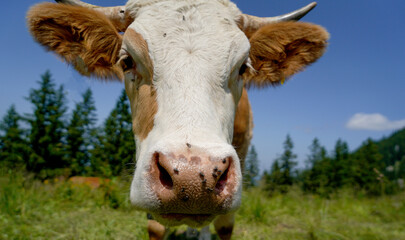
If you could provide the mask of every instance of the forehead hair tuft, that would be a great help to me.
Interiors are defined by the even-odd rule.
[[[184,0],[153,0],[129,0],[126,4],[126,10],[128,11],[132,18],[136,19],[137,16],[141,8],[157,4],[164,2],[170,2],[177,3],[186,2],[194,4],[198,4],[200,2],[217,2],[227,7],[232,11],[235,18],[241,14],[240,10],[237,8],[235,4],[228,0],[195,0],[191,2],[192,1]]]

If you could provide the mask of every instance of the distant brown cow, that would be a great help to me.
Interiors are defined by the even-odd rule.
[[[150,213],[153,217],[149,223],[150,238],[162,239],[167,233],[165,226],[185,224],[196,227],[207,226],[212,220],[221,239],[230,239],[234,222],[234,213],[241,204],[243,162],[252,136],[253,119],[246,88],[252,86],[264,87],[278,85],[322,56],[329,36],[326,30],[315,24],[296,22],[314,7],[314,3],[294,12],[277,17],[262,18],[244,14],[230,0],[129,0],[125,6],[104,8],[84,3],[78,0],[56,0],[67,4],[43,3],[35,6],[28,12],[28,23],[31,33],[38,42],[61,57],[83,75],[94,76],[104,79],[119,79],[123,82],[131,105],[133,128],[137,147],[136,168],[131,188],[130,198],[134,206]]]
[[[108,184],[110,181],[110,179],[105,179],[97,177],[89,177],[75,176],[70,178],[69,177],[68,181],[75,185],[84,185],[88,186],[93,189],[98,188],[103,184]]]

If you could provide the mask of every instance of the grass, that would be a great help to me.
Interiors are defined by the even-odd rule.
[[[146,228],[147,221],[145,213],[136,211],[129,205],[127,192],[129,188],[128,183],[115,180],[107,186],[92,190],[85,186],[73,186],[65,182],[42,183],[20,173],[13,173],[0,177],[0,239],[148,239]],[[405,193],[392,196],[384,196],[376,198],[369,198],[358,193],[356,197],[347,190],[330,199],[321,198],[314,195],[304,195],[297,188],[286,195],[278,195],[270,197],[258,189],[253,189],[243,193],[243,202],[241,208],[236,215],[236,226],[234,232],[233,239],[306,239],[335,240],[358,239],[371,240],[375,239],[400,240],[405,239]]]
[[[65,182],[58,182],[50,184],[41,183],[30,178],[24,180],[22,176],[11,175],[7,181],[3,177],[0,181],[0,239],[148,239],[145,227],[147,222],[145,213],[139,212],[132,209],[128,202],[127,195],[125,191],[129,187],[116,181],[99,189],[93,190],[86,186],[73,186]]]
[[[377,239],[398,240],[405,239],[405,193],[393,196],[384,196],[376,198],[370,198],[363,196],[354,197],[349,191],[342,192],[332,199],[327,199],[312,195],[304,195],[299,191],[291,191],[286,195],[279,195],[269,198],[256,189],[244,194],[244,200],[242,206],[237,215],[238,227],[235,231],[235,239],[319,239],[323,240],[330,239],[361,239],[368,240]]]

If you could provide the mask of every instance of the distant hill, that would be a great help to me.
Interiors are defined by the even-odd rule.
[[[386,166],[394,166],[396,162],[398,162],[397,164],[402,161],[404,162],[405,160],[405,128],[401,129],[403,130],[398,130],[388,137],[376,142],[377,145],[380,153],[383,155],[383,159],[385,163]]]

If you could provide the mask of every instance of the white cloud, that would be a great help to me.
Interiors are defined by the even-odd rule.
[[[396,121],[391,121],[386,117],[378,113],[371,114],[361,113],[357,113],[349,119],[350,120],[346,123],[346,127],[353,130],[370,130],[377,131],[390,130],[394,130],[399,129],[405,127],[405,119]]]

